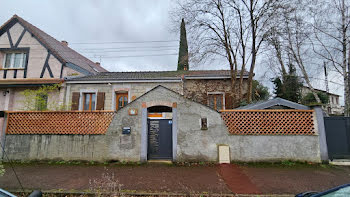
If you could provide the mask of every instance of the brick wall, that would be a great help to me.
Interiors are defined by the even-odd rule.
[[[186,80],[184,84],[184,96],[202,104],[207,105],[208,103],[208,92],[223,92],[225,96],[225,108],[228,109],[232,109],[239,104],[239,101],[235,102],[233,100],[232,96],[230,96],[231,88],[231,83],[230,79],[221,79],[207,80],[198,79],[194,80]],[[243,93],[246,95],[248,83],[247,85],[247,80],[244,80],[244,84]],[[238,83],[236,87],[237,93],[238,91]]]

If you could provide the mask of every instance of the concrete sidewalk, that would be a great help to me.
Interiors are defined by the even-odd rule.
[[[178,195],[187,194],[200,194],[205,195],[209,194],[228,195],[241,194],[238,196],[243,196],[246,194],[263,194],[269,196],[273,194],[285,194],[294,195],[301,192],[308,191],[322,191],[343,184],[350,182],[350,167],[308,166],[309,165],[286,167],[288,166],[261,165],[208,165],[182,166],[153,164],[141,165],[100,165],[38,164],[15,164],[14,168],[24,188],[30,190],[35,189],[55,191],[86,192],[90,193],[99,192],[136,193],[162,193]],[[13,191],[21,188],[10,166],[5,164],[6,172],[0,179],[0,187]]]

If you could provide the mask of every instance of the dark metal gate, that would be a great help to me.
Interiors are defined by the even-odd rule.
[[[325,126],[327,143],[329,159],[331,160],[336,159],[350,159],[350,117],[326,117],[324,118]]]
[[[172,120],[166,119],[148,119],[148,159],[172,159]]]

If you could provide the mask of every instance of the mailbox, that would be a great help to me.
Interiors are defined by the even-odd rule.
[[[208,125],[207,118],[201,118],[200,121],[201,130],[208,130]]]
[[[123,127],[122,132],[122,134],[130,134],[131,132],[131,128],[129,127]]]

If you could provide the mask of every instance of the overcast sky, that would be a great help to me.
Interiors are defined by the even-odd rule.
[[[170,22],[169,11],[173,5],[171,0],[76,0],[61,0],[57,1],[49,0],[0,0],[0,25],[16,14],[60,41],[65,40],[69,42],[69,46],[79,52],[93,61],[101,61],[101,65],[109,71],[139,71],[162,70],[176,70],[177,64],[179,40],[179,34],[169,31],[172,25]],[[270,80],[273,74],[262,60],[256,65],[255,74],[255,79],[259,80],[269,87],[272,93],[272,84]],[[204,63],[194,68],[192,64],[192,69],[229,69],[227,62],[218,60],[216,63]],[[333,93],[343,94],[343,87],[335,84],[330,83],[330,88]],[[321,89],[325,89],[323,81],[314,81],[315,87]],[[323,72],[319,71],[318,76]]]
[[[87,0],[81,1],[64,0],[56,1],[51,1],[33,0],[29,1],[7,0],[0,0],[0,23],[2,24],[15,14],[23,18],[52,36],[58,40],[68,40],[69,46],[94,61],[100,61],[100,55],[102,66],[110,71],[145,70],[175,70],[177,65],[178,41],[178,35],[169,31],[170,27],[168,13],[172,3],[168,0],[136,1],[116,1],[112,0],[108,1]],[[129,43],[119,43],[121,42],[131,42]]]

